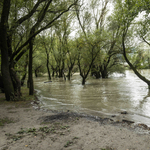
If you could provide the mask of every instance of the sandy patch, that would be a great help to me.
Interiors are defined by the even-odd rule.
[[[91,117],[81,116],[72,113],[58,114],[51,112],[46,112],[39,110],[35,110],[32,106],[24,107],[19,106],[19,108],[12,104],[11,105],[1,104],[0,107],[0,119],[5,119],[11,121],[0,126],[0,150],[62,150],[150,150],[150,138],[149,131],[146,131],[146,133],[140,133],[136,131],[140,129],[143,131],[140,127],[130,127],[131,125],[124,124],[120,123],[116,123],[109,119],[103,120],[99,119],[95,119]]]

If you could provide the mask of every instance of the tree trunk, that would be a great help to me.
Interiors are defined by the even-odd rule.
[[[28,77],[28,81],[29,91],[29,95],[33,95],[34,93],[33,79],[32,69],[33,59],[32,55],[33,53],[33,41],[32,39],[29,43],[29,66]]]
[[[82,85],[85,85],[86,79],[87,78],[82,76]]]
[[[52,77],[54,77],[55,71],[53,69],[52,73]]]
[[[17,75],[16,71],[12,68],[11,67],[10,73],[11,71],[10,75],[11,73],[11,78],[12,80],[15,93],[15,95],[18,101],[18,97],[19,99],[22,94],[21,93],[21,83]]]
[[[64,79],[66,82],[66,76],[64,72],[63,73]]]
[[[71,69],[69,67],[68,76],[67,74],[68,80],[70,80],[71,74]]]
[[[96,71],[98,72],[95,72],[95,76],[97,80],[98,79],[101,77],[100,72]]]
[[[61,67],[59,70],[59,78],[63,77],[63,69]]]
[[[95,76],[95,73],[96,69],[95,65],[92,65],[91,70],[91,76]]]
[[[63,74],[64,66],[64,64],[60,69],[59,67],[59,78],[63,77],[64,72]]]
[[[1,67],[2,77],[4,85],[5,96],[7,101],[14,100],[14,90],[13,85],[10,74],[9,61],[8,49],[7,38],[8,19],[10,7],[10,0],[5,0],[3,3],[3,8],[1,17],[0,26],[0,42],[1,58]]]
[[[52,76],[53,78],[57,69],[55,68],[51,65],[52,72]]]
[[[49,56],[47,56],[47,65],[46,63],[48,74],[48,79],[51,80],[51,76],[49,66]],[[48,54],[47,53],[47,55],[48,55]]]
[[[107,67],[104,65],[100,67],[100,70],[102,78],[108,78],[108,74]]]
[[[24,73],[21,80],[21,86],[25,85],[24,84],[24,83],[27,73],[28,60],[28,55],[27,53],[26,58],[24,68],[24,72],[23,70]]]
[[[72,70],[74,66],[74,62],[73,64],[72,62],[70,67],[68,67],[69,69],[68,74],[67,77],[68,75],[68,80],[70,80]]]
[[[148,56],[148,69],[150,69],[150,58]]]
[[[38,77],[38,73],[40,68],[42,65],[38,66],[34,71],[35,73],[35,77]]]
[[[4,86],[2,78],[2,75],[0,73],[0,88],[2,93],[6,93],[4,91]]]
[[[106,69],[105,69],[101,71],[101,74],[102,78],[108,78],[108,73]]]
[[[102,78],[108,78],[108,75],[106,70],[102,70],[104,71],[101,71],[101,74]]]
[[[91,76],[95,76],[96,79],[99,79],[101,77],[100,74],[99,68],[98,70],[94,64],[91,69]]]
[[[64,70],[63,72],[65,65],[63,60],[62,64],[63,65],[59,67],[59,78],[63,77],[64,73]]]
[[[24,82],[27,74],[26,71],[22,77],[21,82],[21,86],[24,86]]]
[[[5,49],[6,50],[1,49],[1,62],[2,60],[1,65],[2,77],[4,85],[5,96],[7,101],[14,100],[15,95],[14,93],[14,89],[10,74],[9,65],[9,63],[7,59],[8,59],[7,50]]]
[[[38,70],[36,68],[34,71],[36,79],[38,76],[38,72],[37,74]]]

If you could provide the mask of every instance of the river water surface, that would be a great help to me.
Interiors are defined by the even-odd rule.
[[[44,83],[47,79],[47,77],[41,77],[34,79],[35,87],[43,109],[48,109],[60,111],[65,111],[69,110],[74,112],[83,113],[99,116],[110,116],[115,115],[118,120],[120,116],[136,122],[137,123],[144,123],[150,126],[150,92],[148,88],[147,84],[142,81],[131,71],[127,71],[125,76],[117,74],[112,75],[109,79],[97,79],[89,78],[87,81],[85,86],[81,85],[81,77],[77,74],[73,75],[71,81],[65,81],[62,79],[56,78],[52,79],[52,82]],[[146,76],[144,77],[150,78],[150,70],[143,70],[141,72]],[[119,114],[123,111],[128,111],[128,115],[123,116]]]

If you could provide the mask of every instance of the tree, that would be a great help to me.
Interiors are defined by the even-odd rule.
[[[8,57],[9,59],[8,55],[9,57],[8,51],[9,53],[9,48],[7,43],[7,39],[8,35],[7,36],[8,30],[8,26],[9,28],[8,21],[9,14],[10,8],[10,0],[6,0],[4,1],[3,2],[3,6],[1,15],[0,30],[0,42],[1,58],[1,69],[2,75],[4,86],[5,96],[7,100],[12,100],[14,97],[14,90],[12,80],[10,75],[9,66],[9,62]]]
[[[56,49],[59,51],[59,55],[61,56],[57,56],[57,58],[55,54],[55,59],[57,59],[59,58],[60,59],[55,61],[60,63],[58,63],[59,73],[59,77],[62,77],[66,69],[68,72],[67,76],[70,81],[71,72],[75,63],[76,59],[75,47],[74,49],[73,45],[73,41],[69,40],[69,37],[71,33],[71,24],[74,17],[74,13],[66,13],[61,19],[60,25],[55,27],[55,33],[57,37],[59,42],[57,44],[60,46]]]
[[[48,80],[51,80],[50,65],[50,56],[51,58],[50,53],[52,56],[52,53],[54,45],[55,37],[53,37],[53,28],[51,28],[50,32],[44,32],[44,35],[39,37],[39,39],[38,39],[41,46],[44,50],[46,55],[46,65],[48,76]]]
[[[78,58],[78,64],[80,72],[80,74],[82,78],[82,84],[85,84],[85,81],[88,75],[91,70],[93,71],[94,70],[94,75],[96,71],[94,69],[95,66],[94,63],[96,59],[102,48],[104,43],[103,44],[104,39],[102,36],[102,35],[104,28],[104,23],[107,10],[106,7],[107,9],[108,0],[103,1],[99,2],[98,0],[91,0],[89,4],[89,8],[84,8],[84,0],[83,5],[76,7],[76,13],[77,17],[81,30],[83,34],[80,35],[80,39],[84,44],[85,47],[83,48],[84,47],[78,46],[80,49],[80,50]],[[90,9],[92,13],[90,13],[88,9]],[[93,22],[95,23],[93,27]],[[82,41],[81,39],[82,37],[83,39]],[[101,9],[98,8],[100,7]],[[85,48],[86,48],[86,50],[84,49]]]
[[[41,36],[38,36],[35,40],[35,42],[33,54],[33,68],[35,75],[35,77],[38,77],[45,73],[47,73],[46,68],[47,70],[46,66],[46,62],[47,62],[45,53],[45,49],[41,43],[44,39],[41,39]]]
[[[100,53],[95,62],[94,66],[95,72],[93,72],[97,75],[94,75],[98,78],[101,75],[102,78],[108,78],[108,75],[114,72],[116,72],[123,73],[122,60],[121,54],[122,54],[120,50],[117,45],[119,44],[120,40],[120,25],[119,27],[110,15],[107,20],[107,25],[103,30],[102,35],[104,38],[104,44],[103,48]]]
[[[148,86],[150,89],[150,80],[149,80],[139,73],[135,66],[133,66],[133,65],[128,58],[126,53],[127,49],[130,49],[129,44],[126,43],[129,42],[130,39],[128,35],[131,28],[132,28],[133,30],[132,25],[135,24],[135,20],[139,13],[143,11],[144,10],[148,11],[147,6],[145,4],[148,2],[146,1],[142,1],[145,3],[140,3],[142,2],[133,0],[131,1],[127,0],[125,1],[121,1],[117,0],[116,3],[115,10],[115,19],[121,27],[122,31],[121,40],[121,48],[124,57],[126,61],[130,67],[139,78],[145,82]],[[133,32],[132,33],[133,35]]]
[[[86,40],[84,36],[82,36],[75,41],[77,42],[76,45],[78,51],[78,55],[77,58],[79,70],[80,71],[80,75],[82,78],[82,85],[84,85],[86,81],[86,77],[87,78],[93,64],[100,50],[96,48],[99,47],[96,45],[100,44],[100,40],[99,39],[95,39],[92,35],[87,37],[89,41]],[[90,44],[88,43],[90,40]]]
[[[0,29],[1,36],[0,40],[1,58],[2,74],[4,83],[5,95],[7,100],[13,100],[15,96],[15,93],[16,89],[19,89],[17,85],[18,83],[17,79],[14,72],[14,66],[18,61],[25,53],[28,50],[23,48],[25,48],[25,46],[29,45],[30,51],[29,55],[30,63],[29,61],[30,79],[30,94],[33,94],[33,81],[31,73],[32,73],[32,54],[33,44],[35,36],[39,34],[40,32],[49,28],[53,25],[55,21],[59,18],[66,12],[70,10],[77,2],[77,0],[70,0],[55,2],[57,1],[52,0],[46,1],[48,0],[29,1],[22,1],[20,2],[16,0],[15,7],[16,8],[17,2],[20,8],[20,9],[13,13],[12,14],[12,10],[14,7],[14,2],[13,0],[10,4],[10,0],[4,0],[2,3],[2,7]],[[14,40],[14,36],[16,32],[19,28],[24,27],[24,23],[28,23],[26,22],[34,22],[33,24],[28,31],[28,38],[25,40],[21,40],[21,41],[14,51],[12,48],[12,41]],[[14,18],[14,14],[16,19],[14,21],[10,20],[10,17]],[[48,14],[52,15],[51,16],[48,21]],[[15,81],[14,83],[13,85],[13,81]],[[25,31],[27,31],[26,28]],[[28,6],[30,5],[31,7]]]
[[[70,40],[68,43],[67,52],[66,62],[68,67],[68,75],[67,73],[68,80],[70,80],[72,73],[72,71],[77,59],[77,49],[75,43],[75,41],[74,40]]]

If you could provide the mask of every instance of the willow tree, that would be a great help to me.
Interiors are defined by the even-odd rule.
[[[77,43],[83,43],[78,45],[78,48],[81,48],[78,58],[78,64],[80,72],[80,74],[82,78],[82,83],[84,86],[85,82],[85,81],[90,71],[93,70],[94,63],[101,49],[104,45],[104,38],[102,35],[104,29],[105,19],[107,11],[108,0],[101,1],[95,0],[93,0],[89,2],[88,3],[83,0],[83,4],[81,4],[75,7],[76,9],[76,14],[79,24],[80,29],[81,29],[79,33],[81,33],[80,36],[79,41],[83,41]],[[84,47],[83,45],[84,43]]]
[[[148,9],[144,9],[147,10],[146,13],[144,11],[143,17],[140,18],[136,26],[136,28],[139,30],[135,30],[136,34],[136,35],[139,39],[141,42],[141,46],[139,48],[138,54],[137,58],[138,60],[135,61],[139,62],[143,60],[147,60],[145,62],[147,61],[147,64],[144,63],[144,65],[145,67],[150,69],[150,57],[149,53],[150,43],[150,23],[149,12],[150,8]],[[144,46],[145,48],[146,46],[147,50],[144,49],[143,51]],[[140,58],[140,60],[138,59]]]
[[[29,56],[30,62],[29,69],[30,67],[30,80],[31,78],[30,85],[31,89],[30,90],[30,94],[33,94],[33,89],[32,68],[32,54],[33,44],[35,36],[39,34],[42,31],[47,29],[51,27],[58,18],[60,18],[64,13],[69,11],[76,4],[78,0],[72,0],[58,1],[52,0],[24,1],[16,0],[12,1],[8,0],[3,0],[1,5],[2,9],[0,16],[1,19],[0,24],[0,35],[1,33],[0,39],[1,61],[1,66],[2,76],[4,84],[5,96],[8,101],[10,100],[14,100],[16,96],[20,93],[20,87],[18,79],[16,78],[16,74],[14,68],[15,65],[20,58],[25,54],[27,50],[27,49],[24,47],[29,46],[30,50]],[[27,23],[29,22],[33,22],[33,23],[28,31],[27,38],[22,40],[17,45],[16,49],[12,49],[12,41],[16,40],[15,39],[15,34],[20,27],[24,27],[23,23]],[[17,8],[18,4],[20,9]],[[11,13],[14,11],[15,10],[15,13]],[[15,7],[16,9],[12,9]],[[14,20],[11,18],[15,18]],[[27,31],[25,28],[25,32]],[[29,6],[30,3],[30,8]]]
[[[132,64],[127,55],[127,50],[131,50],[132,46],[131,48],[130,43],[134,42],[133,40],[133,36],[131,38],[130,34],[133,35],[134,35],[133,31],[134,27],[137,23],[137,19],[139,14],[144,11],[144,12],[149,13],[150,8],[147,0],[138,1],[134,0],[124,0],[126,1],[121,0],[117,0],[115,6],[114,19],[118,24],[121,28],[121,46],[120,48],[124,57],[124,58],[130,67],[138,77],[148,85],[148,88],[150,88],[150,80],[145,77],[142,75],[140,73],[134,65]]]
[[[85,85],[86,80],[88,76],[92,66],[99,52],[98,45],[102,44],[101,43],[99,39],[93,39],[94,35],[92,35],[88,36],[88,40],[89,39],[88,43],[84,36],[81,35],[77,40],[76,38],[76,44],[77,54],[78,52],[77,57],[77,63],[79,68],[80,74],[80,75],[82,78],[82,85]],[[89,45],[89,41],[92,42]]]

